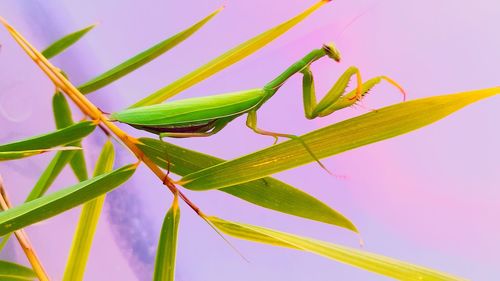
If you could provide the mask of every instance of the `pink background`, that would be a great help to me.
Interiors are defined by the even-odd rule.
[[[500,226],[500,181],[498,113],[500,98],[496,97],[475,104],[431,126],[409,134],[342,154],[324,161],[335,173],[347,176],[345,180],[333,178],[313,164],[275,176],[316,196],[354,221],[361,231],[367,250],[445,271],[474,280],[499,280]],[[324,42],[335,41],[343,55],[343,63],[320,62],[314,66],[318,92],[323,94],[349,65],[357,65],[366,79],[384,73],[405,86],[410,99],[498,85],[500,54],[500,4],[494,0],[468,1],[436,1],[358,0],[353,1],[334,1],[278,40],[244,61],[179,95],[175,99],[213,94],[262,86],[295,60]],[[38,1],[2,0],[0,12],[36,46],[42,48],[61,36],[94,22],[101,23],[86,38],[52,61],[67,72],[75,83],[80,83],[195,22],[224,3],[227,8],[198,33],[180,46],[138,71],[90,96],[103,110],[110,112],[120,109],[156,90],[226,50],[303,10],[314,2],[293,0],[215,1]],[[183,207],[178,253],[177,280],[382,280],[386,278],[310,254],[236,240],[231,240],[251,262],[247,264],[205,224],[188,209]],[[157,238],[163,216],[171,201],[171,195],[142,167],[130,182],[109,195],[88,265],[86,280],[150,280]],[[52,85],[22,52],[2,28],[0,34],[0,143],[48,131],[54,128],[50,107]],[[187,193],[207,213],[233,220],[258,224],[358,248],[358,238],[344,230],[262,209],[213,190],[206,193]],[[320,120],[310,121],[303,118],[299,77],[295,77],[260,112],[261,126],[267,129],[300,134],[401,100],[396,90],[384,84],[376,88],[360,107],[348,109]],[[29,227],[28,232],[54,280],[61,280],[79,208],[52,219]],[[179,144],[225,158],[232,158],[271,145],[272,139],[252,134],[244,125],[244,119],[238,119],[217,135],[208,139],[174,140]],[[43,155],[27,160],[1,163],[0,170],[13,201],[18,204],[24,199],[52,155]],[[11,242],[1,257],[27,263],[16,243]],[[89,158],[93,161],[104,138],[97,133],[84,144],[93,151]],[[76,182],[67,169],[53,186],[52,191]],[[129,163],[133,159],[126,151],[119,154],[119,164]]]

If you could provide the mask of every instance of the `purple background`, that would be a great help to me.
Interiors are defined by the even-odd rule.
[[[500,226],[500,181],[498,113],[500,99],[496,97],[471,106],[436,124],[409,134],[342,154],[324,161],[335,173],[346,176],[345,181],[333,178],[313,164],[275,176],[318,197],[353,220],[361,231],[367,250],[445,271],[476,280],[499,280]],[[365,79],[384,73],[400,82],[408,92],[410,99],[498,85],[500,54],[500,4],[494,0],[468,1],[437,1],[358,0],[333,1],[281,38],[249,58],[174,98],[207,95],[261,86],[302,55],[328,41],[335,41],[343,55],[343,63],[320,62],[314,66],[318,92],[323,94],[349,65],[359,66]],[[0,12],[37,47],[42,48],[61,36],[94,22],[101,23],[86,38],[52,61],[68,73],[75,83],[80,83],[195,22],[221,5],[221,1],[38,1],[2,0]],[[387,280],[382,277],[310,254],[236,240],[231,240],[251,262],[247,264],[205,224],[187,208],[183,208],[178,253],[177,280]],[[283,0],[275,1],[256,0],[252,1],[225,1],[226,9],[198,33],[181,45],[138,71],[90,96],[103,110],[110,112],[120,109],[156,90],[228,49],[301,11],[314,1]],[[86,280],[150,280],[157,238],[163,217],[172,197],[146,169],[141,168],[131,181],[108,196],[105,213],[100,223],[86,274]],[[53,86],[26,56],[2,28],[0,32],[0,143],[48,131],[54,128],[50,107]],[[358,238],[344,230],[266,210],[213,190],[205,193],[186,192],[207,213],[234,220],[258,224],[351,246],[358,247]],[[401,100],[396,90],[384,84],[376,88],[360,107],[345,110],[321,120],[309,121],[303,118],[299,77],[294,77],[260,112],[261,126],[267,129],[299,134]],[[46,267],[55,280],[61,279],[79,211],[75,209],[49,220],[29,227],[28,232]],[[271,145],[272,139],[252,134],[240,118],[216,136],[206,139],[174,140],[179,144],[225,158],[231,158]],[[18,205],[27,194],[52,155],[41,155],[27,160],[1,163],[0,170],[13,201]],[[84,143],[90,154],[90,163],[96,159],[103,136],[97,133]],[[17,244],[12,241],[1,256],[27,263]],[[50,191],[75,183],[70,171],[66,170]],[[127,152],[118,154],[122,165],[133,160]]]

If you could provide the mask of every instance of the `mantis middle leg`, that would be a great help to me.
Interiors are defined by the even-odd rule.
[[[279,137],[287,138],[299,141],[311,156],[320,166],[322,168],[330,174],[332,174],[326,167],[319,159],[310,148],[304,141],[303,139],[296,135],[280,133],[272,132],[261,129],[257,127],[257,115],[255,110],[251,110],[253,111],[248,112],[246,123],[246,125],[256,133],[262,135],[271,136],[275,138],[275,145]]]

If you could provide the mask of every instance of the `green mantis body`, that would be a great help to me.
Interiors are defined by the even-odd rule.
[[[257,112],[260,107],[271,98],[290,77],[298,73],[303,74],[303,99],[305,115],[308,119],[326,116],[340,109],[351,106],[357,102],[371,89],[383,79],[394,85],[404,94],[403,89],[391,79],[385,76],[374,77],[363,84],[359,70],[355,67],[349,67],[325,96],[317,103],[315,94],[313,76],[309,66],[314,62],[326,56],[338,62],[340,61],[340,52],[331,44],[314,50],[292,65],[281,74],[262,88],[203,97],[180,100],[167,103],[128,109],[111,115],[111,119],[128,124],[136,128],[158,134],[160,138],[167,137],[181,138],[192,137],[204,137],[212,135],[223,129],[229,122],[242,115],[247,114],[246,125],[256,133],[264,135],[272,136],[277,140],[278,136],[294,139],[302,142],[313,158],[317,159],[304,142],[296,136],[292,135],[266,131],[257,127]],[[345,94],[349,82],[353,76],[357,76],[357,86],[355,90]]]

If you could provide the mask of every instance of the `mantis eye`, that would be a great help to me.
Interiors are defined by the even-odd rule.
[[[323,49],[328,56],[338,62],[340,62],[341,57],[339,51],[333,43],[329,43],[331,44],[325,44],[323,45]]]

